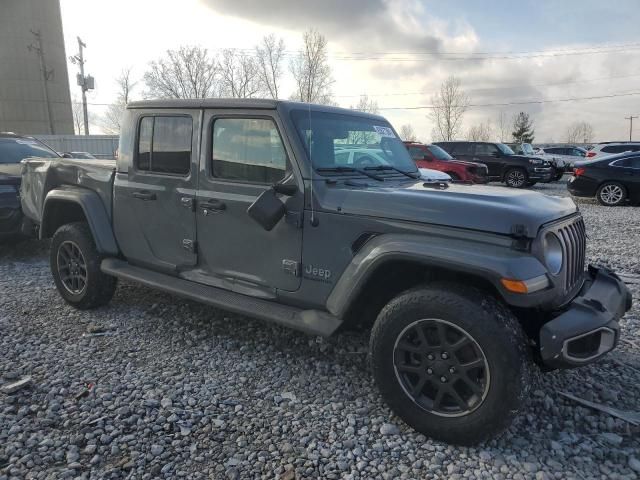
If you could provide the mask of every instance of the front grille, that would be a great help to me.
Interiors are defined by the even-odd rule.
[[[586,232],[584,222],[582,217],[578,217],[571,223],[562,225],[555,232],[559,239],[562,245],[564,256],[564,278],[565,292],[571,292],[578,284],[582,282],[585,265],[586,237]]]

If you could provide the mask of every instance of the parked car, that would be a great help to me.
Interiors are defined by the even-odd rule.
[[[0,133],[0,241],[21,236],[21,234],[28,232],[31,222],[23,217],[20,205],[21,161],[26,158],[33,157],[58,158],[57,153],[44,144],[33,138],[18,135],[11,133]]]
[[[438,170],[447,174],[452,180],[473,183],[487,183],[488,179],[487,175],[488,171],[484,164],[464,161],[455,159],[442,149],[436,145],[427,145],[417,142],[404,142],[412,158],[418,167]]]
[[[545,147],[544,152],[553,156],[560,159],[564,160],[567,165],[572,168],[576,161],[584,160],[587,155],[587,150],[583,148],[579,147],[571,146],[566,146],[564,147]]]
[[[516,155],[535,156],[543,159],[549,162],[552,166],[554,171],[553,175],[553,179],[557,181],[561,179],[567,169],[567,164],[562,158],[550,154],[539,148],[536,151],[530,143],[508,143],[507,146],[513,150]]]
[[[534,156],[517,155],[507,146],[501,143],[461,141],[454,141],[450,142],[434,142],[455,158],[485,164],[488,169],[489,180],[504,182],[507,186],[515,188],[522,188],[533,185],[538,182],[548,182],[552,181],[554,173],[552,166],[548,161]]]
[[[604,206],[617,206],[629,201],[636,204],[640,202],[640,152],[628,153],[589,160],[576,163],[573,176],[569,179],[568,190],[572,195],[580,197],[595,197]]]
[[[586,153],[586,157],[590,159],[612,155],[628,152],[636,152],[640,151],[640,142],[603,142],[595,145]]]
[[[200,99],[196,100],[160,100],[128,103],[124,114],[118,161],[93,162],[26,160],[23,178],[22,208],[39,226],[39,238],[52,238],[50,254],[51,275],[62,299],[80,310],[106,305],[113,297],[118,277],[211,305],[323,336],[360,325],[371,328],[370,351],[372,373],[382,394],[395,413],[420,432],[456,444],[475,444],[506,429],[529,396],[536,361],[546,369],[578,367],[592,363],[616,347],[619,336],[618,320],[631,307],[631,293],[611,271],[591,266],[585,273],[585,232],[583,218],[571,199],[487,186],[425,182],[392,126],[381,116],[333,107],[272,100]],[[376,153],[347,164],[337,160],[348,140],[351,148],[371,149]]]

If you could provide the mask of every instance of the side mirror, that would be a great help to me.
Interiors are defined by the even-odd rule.
[[[494,157],[500,157],[501,155],[501,153],[499,152],[493,152],[492,155]]]
[[[276,193],[286,196],[291,196],[295,195],[298,191],[297,185],[293,184],[285,184],[280,183],[273,185],[272,189]]]
[[[267,231],[271,231],[273,229],[286,213],[286,209],[284,203],[276,196],[276,192],[274,188],[270,188],[261,194],[247,209],[247,214]]]

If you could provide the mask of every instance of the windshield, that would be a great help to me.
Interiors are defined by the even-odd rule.
[[[498,147],[502,154],[507,155],[515,155],[514,151],[506,145],[505,144],[497,143],[497,147]]]
[[[436,145],[431,145],[427,147],[428,149],[436,159],[441,160],[451,160],[454,158],[453,157],[440,147]]]
[[[374,169],[378,167],[389,167],[407,172],[417,172],[417,168],[404,145],[386,121],[354,115],[302,110],[294,110],[292,114],[293,121],[315,169],[327,174],[332,169],[347,171],[347,169]]]
[[[523,153],[527,155],[534,155],[535,153],[533,148],[531,144],[527,143],[526,143],[521,144],[521,145]]]
[[[34,157],[55,158],[59,157],[59,155],[41,143],[34,139],[22,138],[0,138],[0,164],[11,164],[18,163],[25,158]]]

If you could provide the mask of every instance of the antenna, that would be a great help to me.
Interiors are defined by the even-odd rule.
[[[311,226],[315,227],[319,225],[319,220],[315,217],[314,198],[313,192],[314,188],[314,174],[315,170],[313,165],[312,152],[311,141],[311,137],[313,133],[311,126],[311,104],[307,102],[308,110],[309,129],[308,140],[308,145],[309,157],[311,165],[310,179],[311,183],[310,192],[310,213],[311,211],[310,222]]]

